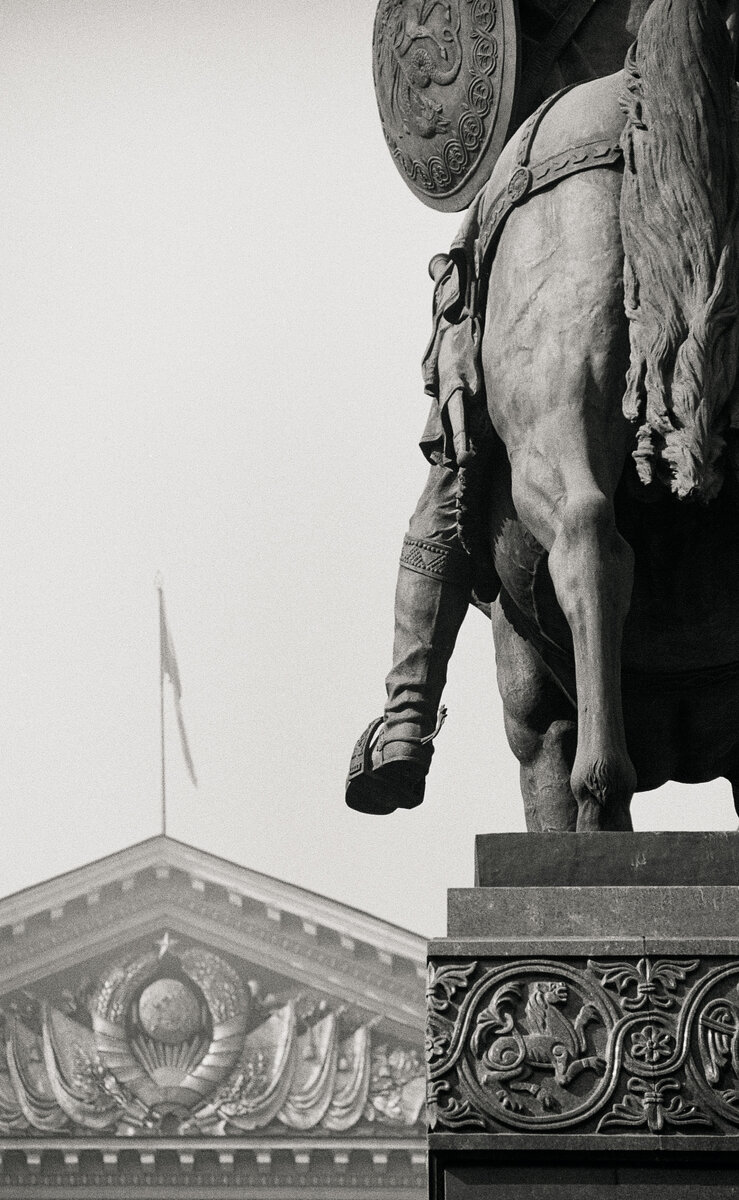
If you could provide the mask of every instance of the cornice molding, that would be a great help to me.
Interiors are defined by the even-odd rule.
[[[107,901],[105,891],[117,886],[125,891],[140,887],[141,876],[167,872],[179,872],[188,877],[194,889],[217,888],[236,907],[245,901],[260,904],[277,921],[282,914],[288,914],[302,922],[309,936],[321,928],[331,930],[351,948],[351,943],[358,942],[375,947],[383,956],[401,957],[421,969],[425,961],[426,943],[422,937],[336,901],[230,862],[170,838],[158,836],[0,900],[0,929],[17,938],[24,937],[29,922],[46,913],[53,923],[62,919],[67,906],[81,901],[91,908]]]
[[[125,1141],[87,1137],[75,1141],[47,1138],[19,1143],[7,1138],[0,1141],[0,1197],[47,1196],[60,1200],[67,1195],[93,1197],[170,1197],[207,1189],[209,1197],[271,1197],[275,1200],[292,1200],[297,1194],[322,1200],[328,1193],[362,1200],[370,1194],[381,1200],[416,1200],[426,1193],[426,1140],[385,1137],[376,1139],[247,1138],[206,1140],[190,1145],[184,1140],[130,1138]]]
[[[365,1012],[378,1014],[388,1032],[416,1039],[424,1024],[423,989],[414,969],[398,968],[378,957],[370,958],[346,948],[336,937],[329,943],[295,928],[284,927],[264,915],[234,905],[218,891],[204,894],[179,878],[156,879],[153,874],[133,890],[110,895],[104,901],[44,923],[35,922],[18,935],[0,943],[0,994],[7,994],[102,955],[119,953],[126,943],[151,935],[152,939],[165,928],[191,938],[354,1005]]]

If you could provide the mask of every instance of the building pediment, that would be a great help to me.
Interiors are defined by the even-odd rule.
[[[0,1135],[3,1139],[105,1137],[175,1137],[191,1141],[266,1136],[277,1145],[307,1139],[420,1137],[423,1114],[422,1032],[424,943],[421,939],[350,908],[220,860],[169,839],[158,838],[0,902],[0,1006],[4,1020],[5,1054],[0,1066]]]

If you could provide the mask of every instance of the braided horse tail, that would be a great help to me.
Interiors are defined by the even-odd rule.
[[[734,397],[739,353],[739,328],[737,320],[737,167],[733,49],[716,0],[654,0],[625,63],[625,86],[621,100],[627,119],[622,138],[625,166],[620,215],[625,254],[625,304],[630,326],[631,359],[623,405],[626,416],[639,425],[634,457],[643,483],[659,478],[678,496],[711,500],[723,483],[723,448],[733,409],[739,409]]]

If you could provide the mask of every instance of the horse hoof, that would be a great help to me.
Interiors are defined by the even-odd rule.
[[[578,814],[576,828],[576,832],[598,832],[604,830],[604,811],[602,807],[591,795],[578,806]]]
[[[589,797],[587,801],[579,807],[576,832],[633,831],[633,824],[628,805],[621,805],[615,806],[609,805],[603,806]]]
[[[628,804],[618,805],[608,806],[604,815],[604,822],[602,828],[608,831],[633,831],[633,822],[631,817],[630,808]]]

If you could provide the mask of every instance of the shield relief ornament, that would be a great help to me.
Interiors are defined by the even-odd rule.
[[[440,211],[459,211],[468,206],[488,177],[511,131],[519,68],[518,12],[514,0],[380,0],[374,25],[373,62],[375,89],[384,135],[393,160],[408,186],[427,205]]]

